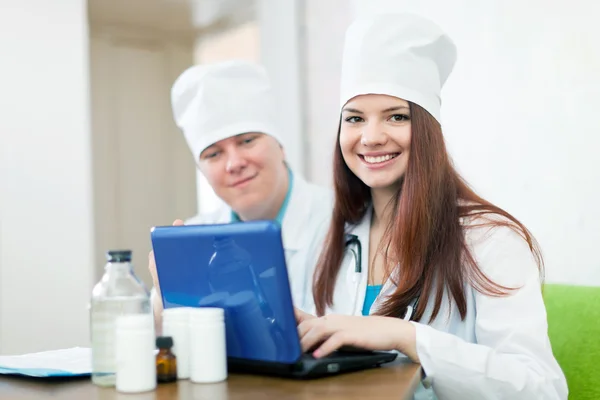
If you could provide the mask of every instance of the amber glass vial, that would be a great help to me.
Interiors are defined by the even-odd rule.
[[[156,345],[159,350],[158,354],[156,356],[156,362],[157,382],[161,383],[168,382],[172,382],[177,380],[177,365],[176,356],[172,353],[173,339],[169,336],[162,336],[156,338]]]

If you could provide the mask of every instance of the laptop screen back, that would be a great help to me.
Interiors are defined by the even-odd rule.
[[[225,310],[227,356],[249,360],[292,364],[300,358],[301,353],[279,224],[271,221],[253,221],[241,223],[214,225],[199,225],[154,227],[151,236],[164,308],[181,307],[219,307]]]

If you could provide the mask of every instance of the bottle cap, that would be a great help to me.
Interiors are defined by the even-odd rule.
[[[107,261],[110,262],[131,262],[132,256],[132,251],[130,250],[109,250],[106,254]]]
[[[173,340],[171,336],[160,336],[156,338],[156,347],[160,349],[168,349],[172,347],[173,345]]]
[[[189,319],[190,311],[190,307],[174,307],[170,308],[164,309],[162,313],[164,321],[176,321],[187,322]]]
[[[163,310],[163,316],[170,315],[175,316],[188,316],[190,311],[191,307],[178,306],[180,307],[175,307],[167,308]]]

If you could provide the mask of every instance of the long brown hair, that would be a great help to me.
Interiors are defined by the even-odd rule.
[[[527,242],[542,274],[543,262],[537,243],[526,227],[510,214],[480,197],[468,186],[454,168],[447,152],[440,124],[424,108],[409,102],[412,134],[408,167],[398,192],[391,204],[391,218],[380,243],[380,249],[384,249],[384,278],[393,278],[397,288],[378,310],[379,315],[400,317],[417,294],[421,294],[421,299],[415,311],[415,321],[422,318],[430,295],[435,293],[433,310],[430,321],[439,313],[445,290],[456,305],[462,320],[466,314],[465,282],[469,282],[479,292],[492,296],[503,296],[515,289],[496,284],[481,271],[467,246],[461,218],[480,221],[469,226],[510,227]],[[351,172],[342,157],[338,131],[338,139],[334,156],[334,176],[335,202],[331,224],[313,279],[313,295],[318,315],[324,315],[327,306],[332,306],[335,284],[344,254],[344,238],[346,224],[354,225],[361,221],[371,204],[371,189]]]

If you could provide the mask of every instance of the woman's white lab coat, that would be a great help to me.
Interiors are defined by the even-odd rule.
[[[312,241],[321,229],[327,225],[332,213],[333,205],[333,191],[315,184],[308,182],[299,174],[294,173],[293,185],[286,211],[282,221],[282,238],[292,296],[296,304],[310,288],[306,286],[306,269],[312,267],[313,259],[311,249]],[[224,204],[215,213],[201,214],[186,220],[185,225],[231,223],[232,209]],[[154,287],[151,292],[152,297],[157,296]]]
[[[424,317],[419,323],[415,322],[417,352],[426,378],[415,398],[461,399],[567,399],[567,385],[562,371],[554,358],[547,333],[546,314],[537,266],[525,241],[509,228],[472,228],[466,230],[467,242],[482,271],[497,284],[522,288],[507,297],[492,297],[481,294],[466,284],[467,309],[466,318],[462,321],[455,305],[451,306],[445,296],[437,318],[429,324],[433,301],[429,301]],[[362,244],[362,273],[356,273],[354,257],[347,251],[336,283],[333,307],[326,312],[349,315],[361,315],[367,284],[368,268],[369,231],[371,216],[370,210],[361,222],[347,231],[358,236]],[[394,292],[396,286],[388,279],[371,309],[372,314],[386,296]],[[300,308],[314,314],[315,308],[311,293],[306,293]],[[320,250],[322,237],[314,243],[315,253]],[[312,280],[312,270],[305,279]]]

